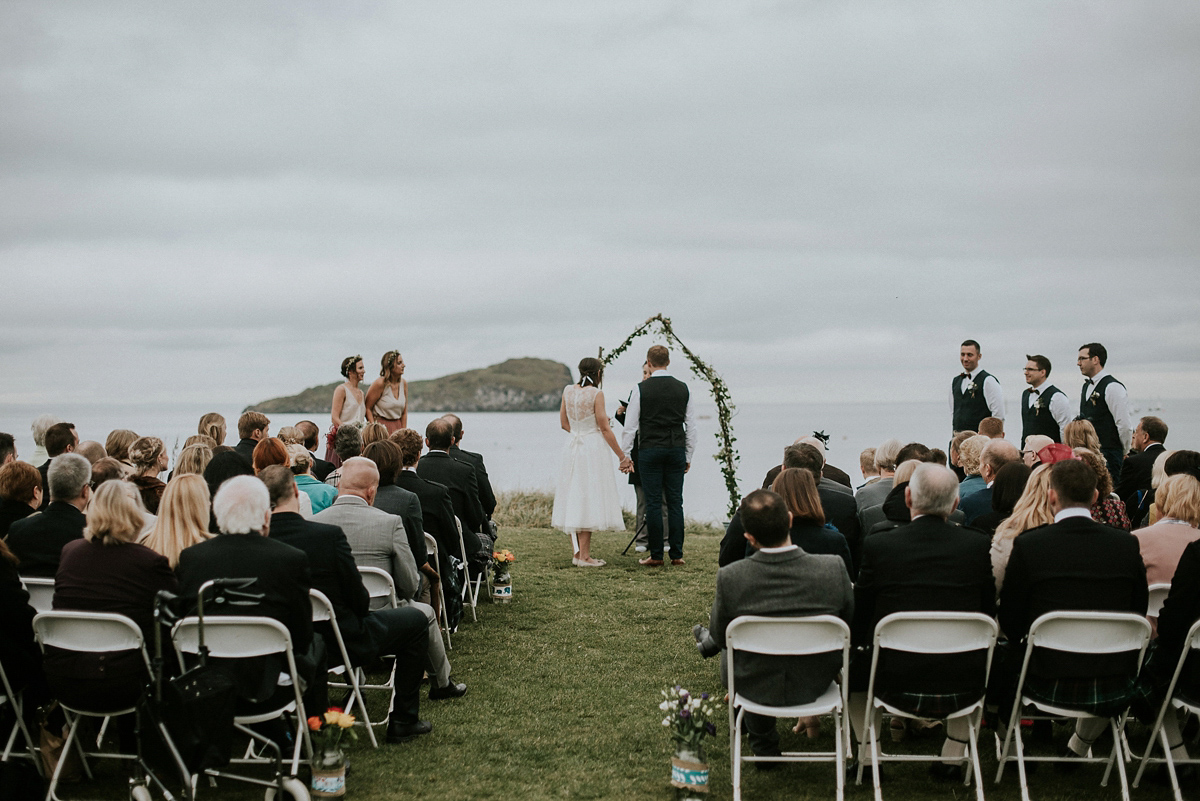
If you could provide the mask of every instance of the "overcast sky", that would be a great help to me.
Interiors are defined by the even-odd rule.
[[[361,351],[373,376],[383,350],[400,347],[416,380],[528,355],[575,362],[617,342],[652,313],[669,315],[685,342],[726,376],[736,401],[943,399],[963,337],[983,342],[983,363],[1016,395],[1026,352],[1049,355],[1060,386],[1077,390],[1076,347],[1093,339],[1109,346],[1110,368],[1138,398],[1200,397],[1200,11],[1193,2],[816,2],[382,3],[338,2],[74,3],[9,1],[0,6],[0,403],[89,400],[244,404],[337,379],[340,359]],[[636,375],[642,356],[630,354],[613,371]]]

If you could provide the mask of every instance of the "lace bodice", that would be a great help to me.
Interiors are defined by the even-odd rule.
[[[599,391],[595,386],[580,387],[576,385],[570,385],[564,389],[565,408],[572,433],[579,435],[598,431],[594,407],[596,395]]]

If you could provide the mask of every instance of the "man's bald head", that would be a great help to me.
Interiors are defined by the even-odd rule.
[[[338,487],[338,496],[353,495],[365,499],[368,503],[372,503],[379,484],[379,470],[372,460],[362,457],[352,457],[344,462],[341,468],[342,472]]]
[[[994,480],[995,476],[1004,465],[1021,460],[1021,455],[1016,446],[1006,440],[992,439],[985,444],[980,457],[980,473],[982,478],[989,483]]]

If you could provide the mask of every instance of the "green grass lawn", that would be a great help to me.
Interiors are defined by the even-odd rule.
[[[562,533],[542,528],[502,529],[498,545],[515,551],[513,603],[504,605],[481,604],[478,623],[467,617],[454,637],[450,657],[456,678],[470,685],[465,698],[422,704],[422,716],[434,722],[434,733],[413,742],[372,750],[364,737],[352,748],[347,797],[357,799],[643,799],[661,801],[675,797],[668,784],[671,747],[657,707],[660,689],[676,683],[722,697],[716,659],[702,660],[692,646],[691,626],[708,620],[720,533],[693,526],[685,545],[686,567],[649,569],[638,566],[633,554],[620,556],[629,534],[601,534],[593,540],[593,554],[609,562],[603,569],[572,568],[569,541]],[[767,775],[747,767],[743,786],[746,799],[833,798],[834,772],[829,764],[788,765]],[[1119,799],[1115,778],[1106,789],[1099,786],[1101,769],[1088,767],[1067,778],[1045,765],[1030,781],[1034,798]],[[887,799],[974,798],[974,789],[930,783],[923,765],[888,765],[883,789]],[[727,729],[723,718],[709,749],[713,800],[731,798]],[[1001,786],[992,784],[995,768],[991,732],[981,738],[987,797],[1019,799],[1015,767],[1010,767]],[[123,781],[112,778],[63,789],[67,798],[122,797]],[[224,782],[218,790],[202,790],[201,797],[261,798],[261,792]],[[931,750],[940,747],[940,731],[884,749]],[[1169,798],[1169,790],[1146,786],[1134,792],[1136,798]],[[810,747],[781,725],[785,749]],[[823,734],[811,747],[831,749],[833,728],[827,721]],[[846,788],[849,798],[870,799],[870,786]],[[1130,729],[1136,751],[1144,741],[1145,731]],[[1055,748],[1062,749],[1067,732],[1057,731]]]

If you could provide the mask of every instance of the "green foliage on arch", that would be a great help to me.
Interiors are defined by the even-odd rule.
[[[731,400],[728,388],[721,376],[710,366],[697,357],[675,334],[670,319],[658,313],[640,325],[618,346],[607,353],[601,348],[598,356],[606,366],[625,352],[635,339],[650,332],[656,326],[661,337],[676,345],[688,359],[692,372],[710,385],[710,390],[718,408],[719,432],[715,435],[721,445],[713,458],[720,464],[729,498],[728,512],[731,517],[737,511],[741,498],[737,482],[736,470],[740,457],[734,445],[736,439],[733,435],[731,420],[735,407]]]

